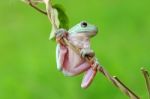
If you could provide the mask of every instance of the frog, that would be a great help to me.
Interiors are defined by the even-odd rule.
[[[56,32],[56,40],[58,43],[56,47],[56,59],[57,69],[61,71],[65,76],[76,76],[82,73],[84,73],[84,76],[81,85],[82,88],[87,88],[92,82],[95,76],[97,71],[93,69],[89,63],[84,59],[86,56],[93,57],[95,56],[95,54],[93,50],[91,49],[90,44],[90,38],[94,37],[97,33],[98,32],[98,28],[94,25],[89,23],[86,21],[82,21],[80,22],[67,31],[68,30],[61,28],[63,29],[58,29]],[[80,55],[77,54],[74,50],[67,46],[62,42],[60,42],[60,39],[63,37],[67,39],[67,40],[79,49],[80,49]]]

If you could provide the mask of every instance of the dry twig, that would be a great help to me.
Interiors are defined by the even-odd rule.
[[[42,10],[36,6],[34,5],[42,2],[41,0],[37,0],[33,2],[32,0],[23,0],[24,2],[28,4],[35,9],[41,13],[44,13],[42,14],[47,15],[47,12]]]
[[[149,96],[149,99],[150,99],[150,77],[148,71],[143,68],[141,68],[141,70],[144,76],[146,83]]]

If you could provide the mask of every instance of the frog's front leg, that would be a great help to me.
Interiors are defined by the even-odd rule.
[[[68,34],[68,31],[64,29],[59,29],[55,32],[56,38],[56,42],[60,43],[61,45],[65,45],[64,40],[63,42],[63,38],[67,38]]]

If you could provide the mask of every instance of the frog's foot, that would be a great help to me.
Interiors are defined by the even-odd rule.
[[[98,71],[96,71],[91,68],[86,71],[83,79],[81,85],[82,88],[87,88],[92,82],[97,72]]]
[[[92,65],[91,66],[93,70],[97,70],[98,66],[100,65],[97,59],[96,59]]]
[[[94,51],[93,50],[86,48],[88,49],[81,49],[80,53],[82,58],[89,57],[94,57],[95,55]]]
[[[62,38],[66,38],[68,35],[68,34],[67,30],[63,29],[60,29],[55,32],[56,37],[56,41],[59,43],[64,45],[63,41],[62,43]]]

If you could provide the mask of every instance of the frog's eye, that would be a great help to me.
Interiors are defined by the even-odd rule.
[[[81,25],[81,27],[85,28],[86,26],[87,28],[87,23],[86,22],[82,22]]]

